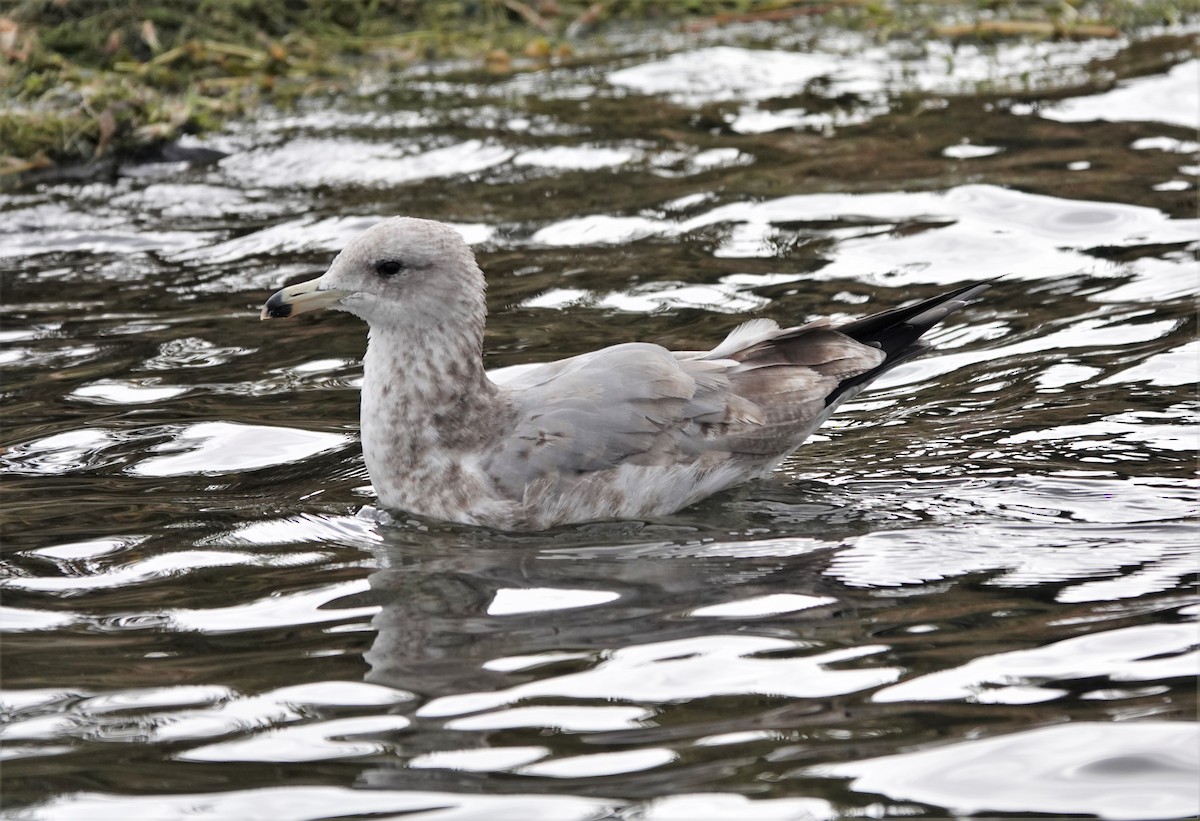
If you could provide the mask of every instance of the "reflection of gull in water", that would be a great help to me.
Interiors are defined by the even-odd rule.
[[[286,316],[324,306],[360,315],[370,326],[362,400],[362,441],[368,469],[381,504],[441,519],[513,529],[539,529],[572,522],[669,514],[736,483],[767,475],[843,402],[881,374],[926,349],[919,337],[987,286],[968,286],[920,303],[835,326],[827,318],[786,330],[765,319],[745,323],[709,352],[672,352],[653,344],[626,343],[528,370],[500,386],[483,371],[484,278],[468,246],[451,227],[426,220],[395,218],[373,226],[349,244],[322,277],[278,291],[263,308],[262,318]]]
[[[897,671],[871,663],[821,665],[847,650],[833,646],[830,653],[799,652],[806,642],[741,635],[764,616],[710,617],[697,612],[716,604],[745,603],[786,593],[811,605],[789,615],[789,625],[828,624],[839,586],[822,577],[825,561],[809,552],[739,562],[724,554],[681,557],[666,531],[657,530],[649,543],[639,526],[611,523],[550,534],[513,536],[445,527],[379,529],[383,542],[372,547],[378,567],[369,576],[370,594],[355,593],[355,607],[370,602],[380,607],[370,623],[375,634],[362,657],[370,667],[366,681],[417,695],[397,711],[412,720],[413,732],[403,737],[403,755],[418,758],[419,769],[385,767],[369,777],[373,786],[429,789],[456,781],[446,771],[473,769],[481,762],[441,760],[452,752],[493,750],[500,756],[537,745],[554,757],[574,755],[579,735],[630,731],[629,744],[639,747],[661,743],[658,733],[639,734],[659,706],[714,694],[732,697],[787,693],[844,694],[895,681]],[[718,711],[702,732],[726,731],[746,718]],[[517,766],[498,757],[491,768],[507,770]],[[520,609],[496,604],[517,600],[527,605]],[[513,730],[507,738],[494,738],[490,731]],[[611,687],[595,697],[596,688],[606,683]]]

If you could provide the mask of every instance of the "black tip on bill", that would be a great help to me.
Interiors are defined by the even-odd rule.
[[[272,295],[265,304],[262,312],[263,318],[286,318],[290,316],[292,312],[292,305],[284,301],[281,290]]]

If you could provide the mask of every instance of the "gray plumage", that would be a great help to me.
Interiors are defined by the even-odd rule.
[[[263,307],[262,318],[281,317],[324,306],[347,311],[368,321],[361,417],[363,451],[381,505],[445,520],[510,529],[536,529],[600,519],[660,516],[674,512],[730,485],[767,475],[843,402],[885,371],[925,350],[919,336],[988,287],[970,286],[921,303],[836,326],[826,319],[785,330],[762,318],[743,324],[709,352],[676,352],[648,343],[626,343],[529,369],[499,385],[483,372],[484,278],[468,246],[454,230],[437,222],[397,217],[375,225],[350,243],[320,278],[278,291]]]

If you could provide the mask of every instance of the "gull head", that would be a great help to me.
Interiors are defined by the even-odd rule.
[[[448,320],[459,306],[482,321],[483,277],[466,242],[456,230],[436,221],[396,216],[372,226],[349,243],[335,258],[326,272],[318,278],[283,288],[269,298],[261,310],[260,319],[283,318],[325,307],[352,313],[374,326],[410,322],[421,317]]]

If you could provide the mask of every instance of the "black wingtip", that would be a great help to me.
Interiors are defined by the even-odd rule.
[[[931,346],[919,340],[925,333],[984,292],[993,285],[993,280],[964,286],[906,307],[891,309],[843,324],[834,329],[860,342],[883,350],[886,356],[885,360],[872,370],[842,382],[837,389],[826,398],[827,406],[838,403],[853,395],[887,371],[926,352]]]
[[[838,326],[836,330],[849,336],[860,342],[881,347],[890,357],[910,345],[935,325],[976,298],[991,286],[993,282],[982,282],[964,286],[909,306],[887,310]]]

